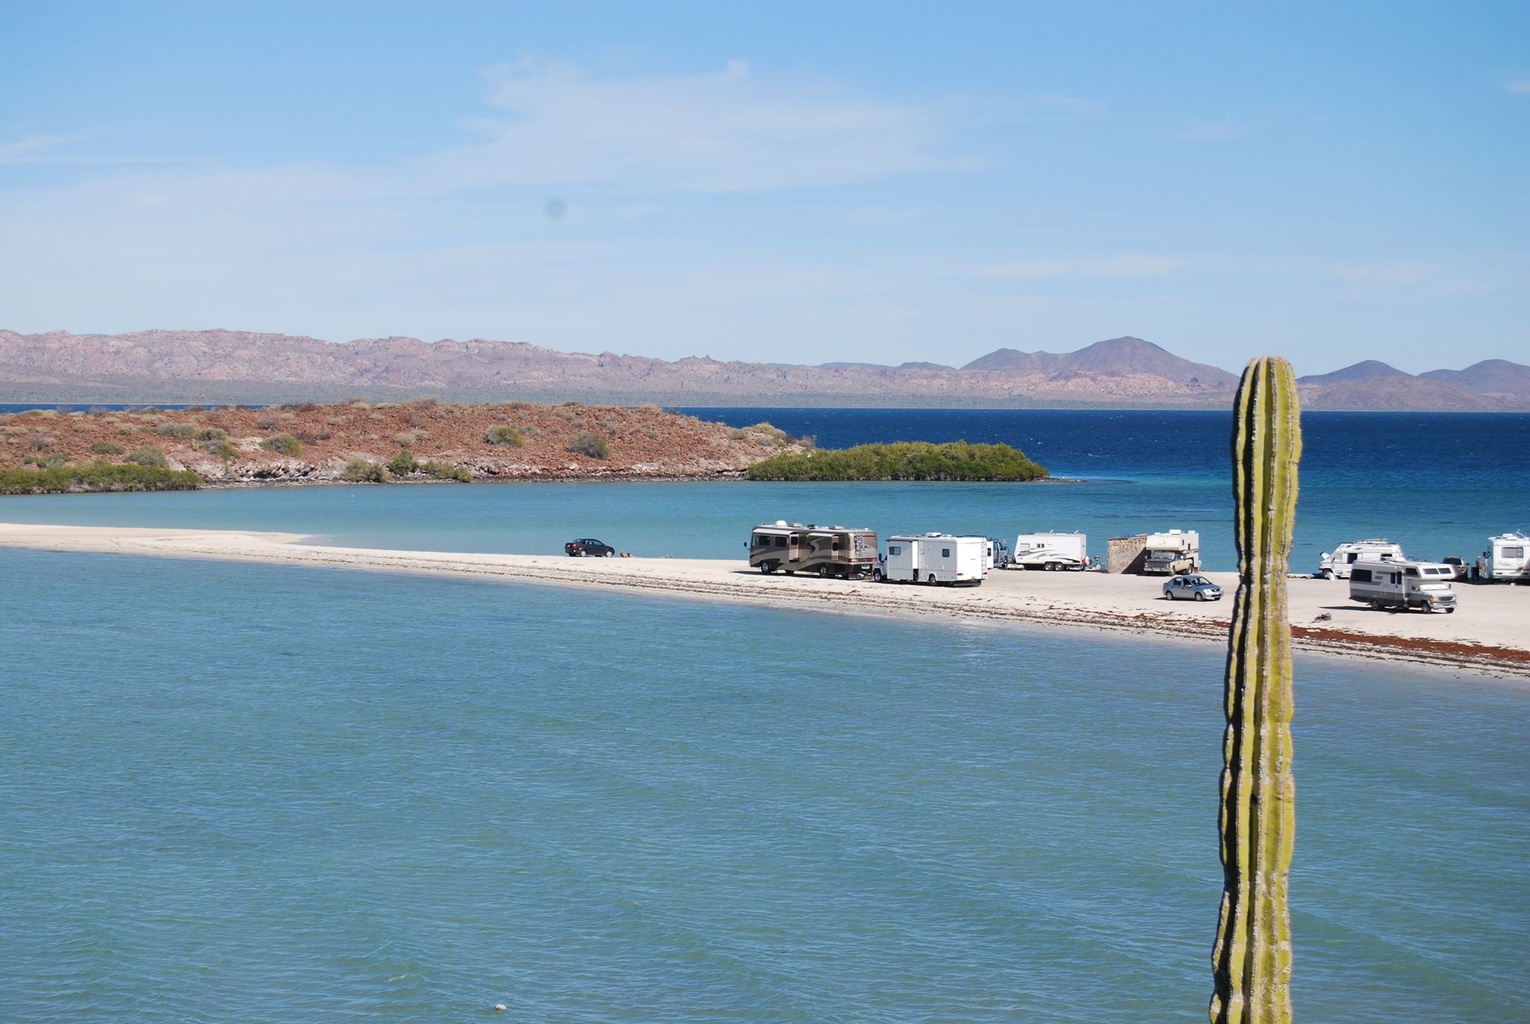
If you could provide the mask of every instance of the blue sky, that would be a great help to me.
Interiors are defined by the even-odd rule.
[[[0,3],[0,326],[29,333],[220,327],[344,340],[392,335],[518,340],[560,350],[785,362],[967,362],[999,347],[1060,352],[1124,334],[1145,338],[1185,357],[1237,370],[1254,354],[1287,354],[1300,373],[1321,373],[1370,357],[1416,372],[1497,357],[1530,363],[1530,3],[797,3],[81,4]]]

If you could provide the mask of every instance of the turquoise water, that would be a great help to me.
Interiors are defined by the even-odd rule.
[[[0,732],[0,1020],[464,1021],[505,1002],[514,1021],[1203,1020],[1220,877],[1215,836],[1221,654],[1210,648],[877,621],[518,586],[329,571],[0,550],[7,706]],[[1530,1015],[1523,951],[1530,937],[1523,882],[1530,859],[1529,694],[1520,686],[1324,659],[1298,659],[1299,840],[1293,875],[1297,1009],[1307,1020],[1505,1021]]]
[[[0,736],[0,1021],[912,1021],[1203,1021],[1221,876],[1215,853],[1222,653],[1208,646],[889,621],[455,580],[0,549],[0,641],[6,653]],[[1530,1019],[1530,904],[1523,897],[1530,860],[1530,690],[1521,685],[1335,659],[1299,658],[1296,734],[1299,828],[1292,878],[1296,1012],[1306,1020],[1506,1021]],[[369,546],[535,552],[590,533],[639,554],[740,558],[749,525],[775,517],[1000,535],[1052,524],[1102,537],[1168,525],[1202,528],[1213,568],[1231,568],[1225,486],[1209,463],[1196,472],[1118,472],[1093,482],[1034,486],[650,484],[346,487],[0,499],[0,520],[282,530]],[[1469,502],[1396,504],[1390,472],[1334,486],[1317,464],[1304,493],[1298,552],[1369,532],[1347,525],[1386,510],[1406,546],[1474,543],[1520,505],[1520,493],[1465,480]]]

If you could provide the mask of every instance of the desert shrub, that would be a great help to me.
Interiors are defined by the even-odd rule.
[[[342,479],[351,482],[383,483],[391,481],[392,477],[387,468],[381,464],[363,459],[355,459],[348,461],[342,473]]]
[[[156,428],[156,433],[162,436],[180,440],[193,440],[197,438],[199,430],[196,426],[190,424],[172,423],[165,423]]]
[[[98,454],[122,455],[126,450],[122,445],[109,441],[95,441],[90,446],[90,452]]]
[[[406,450],[398,453],[388,464],[387,468],[394,476],[406,476],[414,472],[419,468],[419,464],[413,454]]]
[[[23,463],[33,465],[45,470],[57,469],[68,464],[70,460],[67,456],[61,453],[50,453],[45,455],[40,455],[26,459]]]
[[[849,449],[780,454],[749,467],[748,479],[785,481],[834,480],[1024,481],[1045,478],[1049,471],[1007,444],[968,444],[962,441],[953,443],[904,442],[864,445]]]
[[[395,434],[394,439],[396,443],[405,448],[412,446],[418,439],[418,434],[414,431],[402,431]]]
[[[237,457],[240,452],[225,438],[214,438],[205,440],[200,443],[201,450],[227,460]]]
[[[228,434],[225,429],[217,427],[201,428],[196,435],[196,439],[200,441],[222,441],[227,439]]]
[[[271,436],[261,442],[261,447],[278,454],[295,457],[301,455],[302,449],[302,444],[296,437],[291,434],[284,433]]]
[[[568,451],[599,459],[606,459],[609,454],[609,447],[605,438],[597,434],[588,432],[580,432],[568,446]]]
[[[168,464],[163,451],[154,447],[144,446],[135,449],[125,457],[125,461],[145,468],[168,469]]]
[[[472,474],[466,467],[461,465],[428,461],[419,465],[420,470],[433,478],[467,483],[472,481]]]
[[[493,425],[486,430],[484,436],[485,443],[496,445],[502,445],[517,448],[522,447],[524,443],[521,434],[513,427],[502,425]]]

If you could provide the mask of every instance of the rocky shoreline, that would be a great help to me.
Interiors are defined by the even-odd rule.
[[[426,400],[401,403],[298,404],[257,408],[234,406],[164,410],[66,412],[42,410],[0,415],[0,470],[55,469],[68,466],[133,464],[196,472],[207,486],[407,481],[737,478],[755,463],[785,451],[802,451],[811,446],[765,424],[740,430],[647,406],[634,408],[566,404],[545,407],[522,402],[465,405]]]

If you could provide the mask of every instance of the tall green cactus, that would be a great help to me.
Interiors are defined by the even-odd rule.
[[[1232,440],[1240,580],[1231,630],[1225,680],[1226,724],[1220,826],[1224,887],[1217,938],[1213,952],[1214,990],[1209,1011],[1212,1024],[1287,1024],[1291,1019],[1289,988],[1292,958],[1287,882],[1295,830],[1295,787],[1291,761],[1292,673],[1286,578],[1297,494],[1297,469],[1301,447],[1298,398],[1292,366],[1281,358],[1254,359],[1244,372],[1235,401],[1236,420]]]

